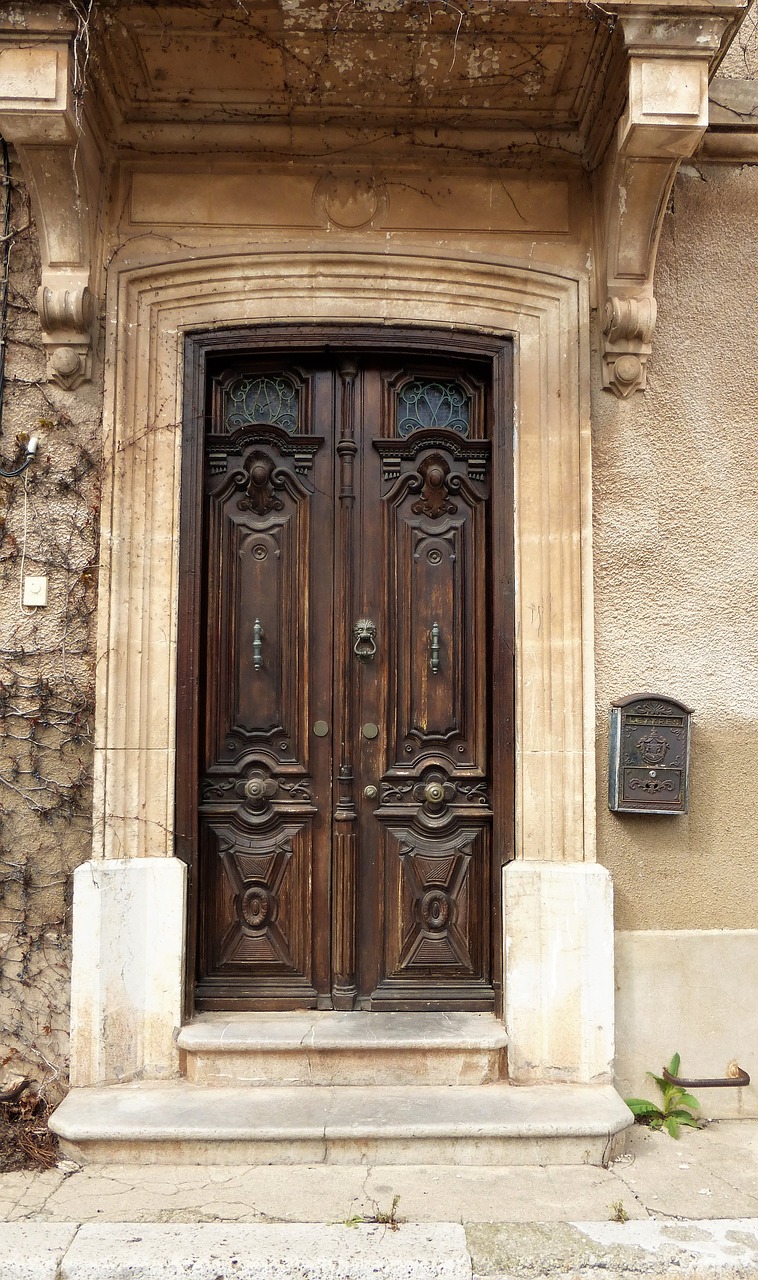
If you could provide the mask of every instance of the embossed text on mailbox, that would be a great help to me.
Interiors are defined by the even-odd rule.
[[[659,694],[639,693],[614,701],[610,713],[609,763],[609,809],[619,813],[679,814],[688,812],[688,791],[691,709],[680,702]]]

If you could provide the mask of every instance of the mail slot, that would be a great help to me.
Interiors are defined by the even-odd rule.
[[[691,709],[681,702],[657,694],[639,693],[618,700],[611,704],[609,748],[609,809],[618,813],[679,814],[688,812],[688,786],[690,743]]]

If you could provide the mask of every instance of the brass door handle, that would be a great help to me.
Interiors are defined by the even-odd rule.
[[[253,664],[255,672],[261,670],[263,665],[262,656],[262,645],[263,631],[261,621],[256,618],[253,627]]]
[[[432,674],[438,674],[440,669],[440,628],[438,622],[435,621],[430,632],[430,664]]]

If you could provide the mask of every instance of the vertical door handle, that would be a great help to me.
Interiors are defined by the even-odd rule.
[[[262,646],[263,630],[260,620],[256,618],[253,627],[253,662],[254,670],[258,671],[262,669],[263,664],[262,653]]]
[[[438,623],[434,621],[430,633],[430,664],[432,674],[438,674],[440,669],[440,628]]]

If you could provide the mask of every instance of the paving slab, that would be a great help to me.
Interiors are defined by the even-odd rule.
[[[627,1153],[612,1163],[612,1172],[629,1189],[630,1197],[623,1196],[626,1205],[633,1196],[653,1214],[685,1216],[691,1218],[750,1217],[758,1215],[758,1121],[719,1122],[699,1130],[684,1129],[679,1140],[671,1140],[667,1134],[637,1127],[627,1136]]]
[[[0,1175],[0,1221],[7,1219],[28,1190],[30,1186],[39,1175],[34,1171],[18,1171]]]
[[[193,1280],[369,1280],[471,1280],[471,1263],[463,1227],[454,1224],[406,1225],[395,1231],[385,1226],[359,1224],[354,1227],[298,1224],[267,1226],[246,1224],[220,1225],[99,1224],[83,1226],[62,1261],[60,1280],[185,1280],[189,1274]]]
[[[89,1165],[65,1180],[34,1215],[50,1221],[111,1222],[342,1222],[359,1212],[371,1213],[372,1203],[363,1190],[368,1170],[353,1166],[239,1166]]]
[[[52,1225],[33,1222],[11,1223],[0,1223],[0,1280],[58,1280],[60,1263],[68,1247],[76,1235],[78,1224],[74,1223]]]
[[[238,1166],[90,1165],[60,1180],[44,1199],[18,1205],[12,1214],[50,1221],[183,1222],[214,1221],[265,1222],[341,1222],[360,1214],[368,1216],[388,1210],[397,1195],[401,1217],[416,1222],[456,1221],[533,1221],[536,1215],[547,1221],[562,1221],[568,1212],[586,1219],[606,1218],[622,1192],[629,1217],[646,1217],[646,1210],[608,1172],[593,1166],[576,1166],[564,1169],[487,1166]]]
[[[61,1170],[56,1168],[37,1172],[29,1172],[23,1175],[0,1175],[0,1197],[7,1177],[23,1177],[24,1181],[17,1184],[20,1193],[13,1203],[3,1207],[0,1211],[0,1218],[11,1220],[31,1218],[42,1212],[49,1197],[64,1183],[66,1176]],[[76,1219],[77,1215],[72,1215],[72,1220]],[[68,1215],[62,1220],[68,1220]],[[0,1200],[0,1206],[4,1203]]]
[[[556,1224],[478,1224],[467,1227],[467,1241],[471,1254],[474,1280],[597,1280],[629,1280],[633,1277],[644,1277],[648,1280],[671,1280],[671,1276],[716,1277],[720,1280],[747,1280],[758,1275],[758,1221],[740,1219],[697,1222],[580,1222]]]

